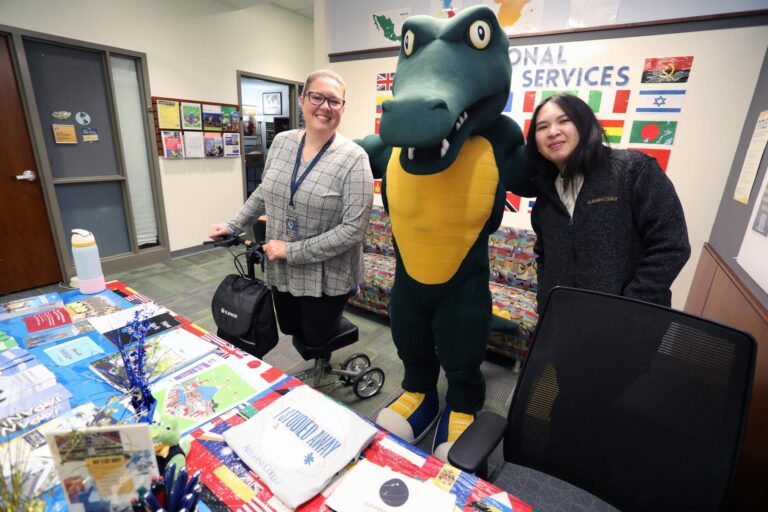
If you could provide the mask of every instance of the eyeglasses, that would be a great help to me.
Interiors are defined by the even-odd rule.
[[[333,110],[339,110],[345,105],[345,100],[340,99],[335,97],[327,97],[320,93],[311,91],[303,95],[308,98],[310,103],[317,106],[321,106],[324,102],[328,102],[328,107]]]

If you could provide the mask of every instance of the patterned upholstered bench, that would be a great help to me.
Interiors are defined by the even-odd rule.
[[[488,350],[520,362],[527,352],[528,344],[538,319],[536,312],[536,296],[537,282],[534,250],[535,233],[531,230],[503,227],[489,237],[490,280],[489,284],[496,313],[512,321],[517,327],[511,332],[492,332],[489,341]],[[374,206],[366,235],[364,248],[365,270],[365,281],[357,295],[350,300],[350,304],[381,315],[388,316],[388,303],[394,278],[395,258],[392,244],[391,229],[388,216],[382,207]]]

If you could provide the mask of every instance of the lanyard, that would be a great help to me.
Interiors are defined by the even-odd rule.
[[[335,139],[335,134],[328,140],[317,154],[308,165],[306,169],[297,180],[298,171],[300,166],[302,154],[305,142],[306,132],[302,137],[298,150],[293,171],[292,173],[290,187],[290,197],[289,206],[293,207],[294,205],[293,199],[296,192],[307,176],[322,156],[327,150]]]

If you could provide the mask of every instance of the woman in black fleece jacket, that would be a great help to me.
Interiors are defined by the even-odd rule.
[[[534,167],[532,181],[540,191],[532,212],[532,225],[538,237],[534,249],[538,257],[538,308],[541,313],[550,290],[559,284],[631,297],[667,306],[671,304],[670,286],[690,256],[690,248],[683,210],[672,184],[654,158],[638,151],[611,149],[602,143],[607,140],[600,124],[587,104],[574,95],[558,94],[546,99],[535,109],[528,133],[526,151]]]

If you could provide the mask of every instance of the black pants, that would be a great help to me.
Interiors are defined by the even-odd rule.
[[[281,331],[286,334],[301,336],[305,345],[316,346],[324,344],[337,330],[343,309],[351,294],[349,293],[338,296],[329,296],[325,294],[321,297],[301,296],[297,297],[287,292],[281,292],[273,287],[272,291],[278,323]]]

